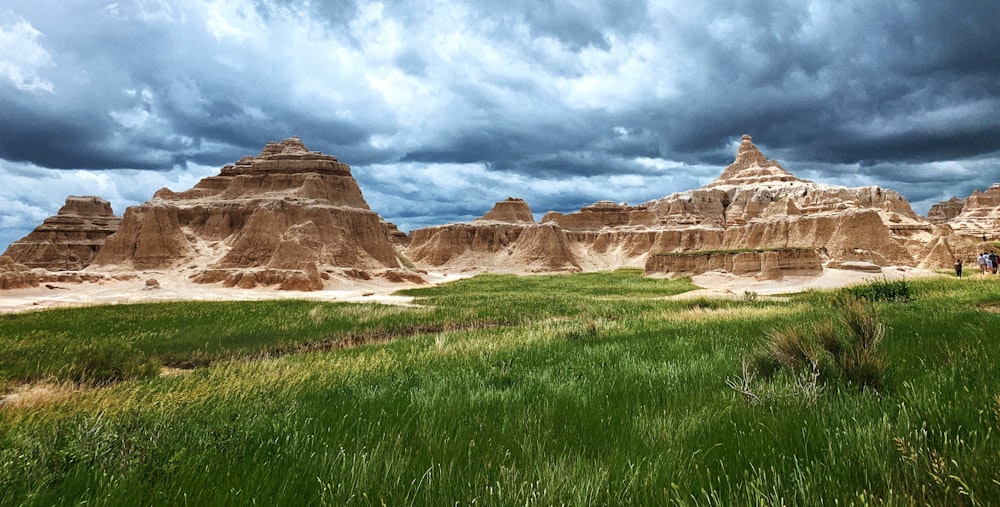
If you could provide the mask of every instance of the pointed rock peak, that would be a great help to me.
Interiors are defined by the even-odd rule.
[[[277,155],[309,153],[308,150],[298,136],[294,136],[278,142],[270,142],[265,146],[260,155],[260,158]]]
[[[767,159],[752,142],[751,136],[743,134],[740,145],[734,162],[726,168],[718,178],[704,188],[710,188],[724,186],[738,186],[786,182],[805,182],[784,169],[777,161]]]

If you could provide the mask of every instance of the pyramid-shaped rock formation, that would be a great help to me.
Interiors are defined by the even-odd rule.
[[[147,203],[127,209],[118,232],[109,237],[94,262],[94,266],[127,268],[136,270],[177,269],[188,272],[194,281],[204,283],[222,282],[229,286],[277,285],[284,290],[315,290],[323,288],[323,280],[341,270],[387,270],[401,267],[391,238],[391,227],[369,208],[348,165],[329,155],[308,150],[296,136],[277,143],[269,143],[257,157],[244,157],[234,164],[223,167],[219,175],[203,179],[191,189],[179,193],[163,188]]]
[[[83,269],[91,263],[108,236],[114,233],[121,222],[121,218],[114,215],[110,203],[106,200],[93,196],[69,196],[64,205],[54,216],[48,218],[25,237],[11,244],[4,253],[16,262],[31,268],[42,268],[54,271],[67,271]]]
[[[778,184],[788,182],[794,182],[809,183],[805,180],[801,180],[786,170],[776,161],[767,159],[752,142],[751,136],[743,135],[734,162],[726,168],[718,178],[703,188],[751,186]]]

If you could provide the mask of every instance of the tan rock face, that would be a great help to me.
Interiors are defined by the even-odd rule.
[[[581,271],[572,254],[567,238],[560,228],[544,224],[512,224],[474,222],[470,224],[452,224],[421,229],[412,232],[411,245],[406,252],[409,259],[419,266],[432,268],[465,271],[484,271],[504,273]]]
[[[977,237],[981,239],[985,236],[985,241],[992,241],[1000,238],[1000,197],[1000,182],[983,192],[976,190],[966,199],[962,211],[947,222],[957,234]]]
[[[752,276],[763,279],[776,279],[788,275],[808,276],[821,274],[823,259],[819,251],[812,249],[777,249],[762,251],[739,251],[697,252],[674,254],[659,254],[649,256],[645,268],[646,274],[677,275],[694,275],[716,270],[723,270],[737,275]]]
[[[556,212],[549,212],[544,216],[540,223],[553,223],[566,230],[579,231],[594,231],[609,227],[620,227],[649,226],[655,223],[657,217],[644,206],[631,206],[610,201],[603,201],[584,207],[578,212],[566,215]]]
[[[5,255],[0,255],[0,289],[12,289],[32,287],[38,285],[39,281],[38,277],[26,266],[17,262],[9,256]]]
[[[48,218],[25,237],[11,244],[4,253],[15,261],[31,268],[42,268],[54,271],[75,270],[83,269],[91,263],[108,236],[116,231],[121,222],[121,218],[114,215],[110,203],[98,197],[90,196],[68,196],[64,206],[53,216]]]
[[[966,200],[953,197],[950,199],[931,206],[928,213],[928,218],[931,223],[938,225],[946,223],[961,214],[963,208]]]
[[[313,290],[323,288],[321,272],[333,269],[387,269],[400,267],[391,238],[391,229],[366,203],[349,167],[331,156],[307,150],[297,137],[277,143],[269,143],[258,157],[245,157],[235,164],[224,167],[219,175],[203,179],[190,190],[179,192],[162,189],[147,203],[127,210],[118,232],[109,238],[93,263],[97,266],[122,266],[135,269],[189,269],[195,281],[243,287],[274,285],[291,290]]]

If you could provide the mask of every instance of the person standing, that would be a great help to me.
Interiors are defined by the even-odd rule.
[[[1000,260],[996,254],[995,250],[992,250],[989,255],[991,267],[992,267],[992,274],[996,275],[998,272],[998,260]]]
[[[956,275],[958,278],[962,278],[962,273],[963,269],[962,260],[960,259],[956,259],[954,268],[955,270]]]

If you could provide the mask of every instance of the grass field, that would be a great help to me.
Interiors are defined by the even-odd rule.
[[[782,505],[991,505],[1000,498],[1000,278],[934,279],[905,282],[911,301],[880,299],[863,303],[885,333],[875,351],[880,363],[878,388],[861,386],[824,355],[815,367],[781,367],[769,372],[743,367],[769,355],[776,336],[810,335],[822,323],[833,323],[843,341],[849,334],[839,320],[848,291],[804,293],[780,299],[670,300],[665,298],[692,288],[687,282],[644,278],[639,270],[557,276],[483,276],[411,292],[419,308],[292,301],[221,303],[179,303],[81,308],[0,316],[0,380],[7,391],[27,383],[93,387],[34,403],[0,406],[0,505],[174,505]],[[191,370],[175,376],[157,375],[163,365]]]

